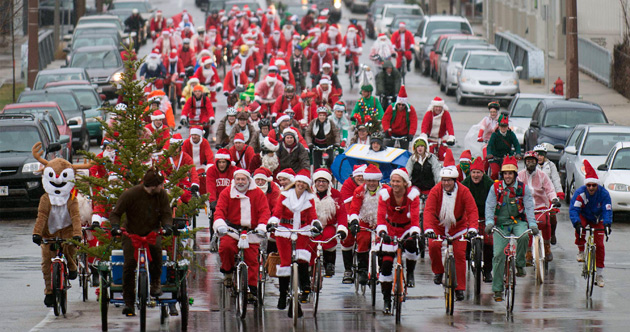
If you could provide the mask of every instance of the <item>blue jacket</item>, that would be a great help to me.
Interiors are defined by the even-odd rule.
[[[598,189],[593,196],[589,194],[585,185],[578,188],[571,199],[570,207],[569,208],[570,220],[574,225],[581,222],[580,216],[584,216],[585,219],[591,223],[595,223],[599,219],[603,220],[603,225],[610,225],[612,222],[612,208],[611,199],[608,191],[602,186],[598,184]]]

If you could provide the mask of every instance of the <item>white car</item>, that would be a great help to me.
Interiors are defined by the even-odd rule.
[[[533,94],[519,93],[514,98],[508,107],[506,112],[508,116],[510,129],[514,132],[518,139],[521,146],[524,144],[524,135],[528,128],[532,119],[532,116],[536,107],[541,100],[552,99],[564,99],[563,96],[552,94]]]
[[[469,99],[477,99],[506,101],[512,100],[519,91],[519,80],[518,73],[524,69],[520,66],[515,68],[510,57],[507,52],[487,51],[469,51],[461,64],[458,64],[458,86],[456,90],[456,99],[459,105],[465,105]]]
[[[592,165],[597,168],[597,172],[602,185],[608,190],[611,198],[613,212],[618,211],[630,211],[630,142],[617,142],[610,151],[604,163],[600,165]]]
[[[383,7],[382,16],[377,23],[376,30],[376,34],[383,33],[388,33],[389,27],[393,20],[396,15],[416,15],[423,16],[424,14],[420,6],[416,4],[411,5],[409,4],[388,4]],[[394,30],[398,27],[393,27],[396,28],[391,30]],[[415,31],[410,31],[413,33]]]
[[[441,69],[440,90],[444,92],[448,95],[451,95],[457,88],[457,71],[456,64],[461,64],[461,62],[469,51],[478,50],[498,51],[494,45],[484,45],[464,44],[460,45],[458,44],[451,49],[450,53],[445,55],[443,60],[440,63]]]
[[[415,42],[418,47],[423,47],[427,40],[433,33],[434,30],[452,30],[461,32],[463,34],[473,35],[473,29],[469,22],[465,17],[459,16],[435,15],[430,16],[425,16],[419,27],[417,32],[415,34]]]

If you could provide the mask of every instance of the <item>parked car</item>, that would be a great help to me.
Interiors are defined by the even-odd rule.
[[[597,167],[598,174],[600,179],[600,183],[607,189],[610,194],[613,212],[630,212],[630,142],[625,142],[617,142],[611,149],[606,158],[605,162]]]
[[[510,101],[519,91],[519,85],[518,74],[522,69],[521,65],[515,68],[510,57],[506,52],[488,51],[469,51],[461,64],[457,64],[458,72],[458,86],[456,90],[456,99],[459,105],[464,105],[469,100],[474,99],[489,100]]]
[[[33,103],[18,103],[5,105],[5,106],[0,114],[37,114],[48,113],[54,122],[60,135],[64,135],[68,137],[68,142],[65,143],[65,147],[69,152],[66,156],[72,156],[72,132],[70,128],[63,112],[59,107],[56,102],[35,102]]]
[[[459,31],[463,34],[472,35],[473,31],[472,27],[466,18],[459,16],[432,15],[430,16],[425,16],[422,21],[415,35],[416,37],[416,43],[421,44],[426,44],[429,36],[433,34],[433,31],[446,29]]]
[[[118,30],[118,28],[115,24],[111,23],[91,23],[78,26],[73,30],[72,34],[68,34],[63,37],[64,41],[66,41],[68,46],[72,45],[72,41],[82,35],[89,34],[103,34],[107,35],[114,34],[118,34],[121,39],[124,39],[125,37],[124,33]]]
[[[38,142],[42,142],[43,158],[50,161],[58,156],[63,143],[52,141],[43,125],[34,115],[24,114],[5,114],[0,116],[0,169],[2,169],[2,176],[0,176],[0,210],[32,209],[38,207],[40,198],[45,192],[41,182],[41,175],[36,173],[42,166],[33,156],[31,151],[33,146]]]
[[[547,157],[553,162],[558,163],[561,152],[558,148],[558,144],[574,145],[570,143],[577,139],[577,137],[567,140],[573,129],[578,125],[592,123],[608,123],[606,116],[600,106],[594,103],[574,100],[562,100],[551,99],[547,100],[541,100],[536,107],[531,120],[530,125],[525,134],[524,141],[525,150],[532,150],[535,145],[542,144],[547,148]]]
[[[442,35],[455,34],[459,34],[462,32],[457,30],[442,29],[434,30],[432,34],[428,38],[425,43],[418,43],[418,33],[420,26],[418,28],[414,36],[415,40],[415,45],[414,43],[415,50],[414,55],[415,59],[414,63],[416,69],[420,69],[422,74],[425,76],[429,75],[430,67],[430,55],[434,48],[436,42]]]
[[[350,9],[351,13],[368,13],[370,8],[370,1],[368,0],[345,0],[346,6]]]
[[[342,13],[341,12],[341,0],[311,0],[307,2],[313,5],[320,11],[326,8],[329,9],[329,17],[328,22],[334,24],[339,22],[341,18]],[[231,8],[231,5],[227,4],[225,5],[229,8]],[[234,1],[230,1],[231,4]],[[251,4],[250,7],[251,9]]]
[[[81,35],[71,41],[70,45],[62,50],[66,55],[66,66],[70,63],[72,51],[81,47],[94,46],[100,46],[109,45],[117,47],[121,52],[123,49],[123,43],[128,41],[121,39],[120,35],[116,33],[87,33]]]
[[[72,91],[77,97],[81,106],[86,109],[84,111],[86,121],[86,125],[90,139],[96,139],[98,144],[101,143],[103,136],[102,124],[97,120],[106,120],[106,116],[105,111],[101,108],[103,98],[104,100],[105,95],[99,96],[91,85],[63,85],[56,87],[51,87],[50,90],[64,89]]]
[[[411,32],[417,31],[419,25],[423,16],[421,15],[401,14],[397,14],[394,18],[388,29],[387,33],[390,35],[395,31],[399,29],[399,24],[403,21],[406,25],[406,29]]]
[[[470,35],[458,33],[456,34],[444,34],[438,37],[431,52],[430,51],[429,58],[430,66],[429,70],[431,78],[437,81],[438,79],[438,59],[442,53],[449,38],[459,38],[464,39]]]
[[[99,15],[84,16],[80,18],[76,25],[79,26],[85,24],[103,23],[114,24],[118,27],[118,30],[122,33],[125,29],[123,21],[121,21],[119,17],[109,14],[103,14]]]
[[[101,93],[105,94],[107,98],[112,99],[117,97],[116,92],[116,87],[111,83],[118,84],[122,81],[123,63],[120,53],[116,47],[110,45],[108,46],[92,46],[79,48],[72,53],[71,60],[69,67],[78,68],[84,68],[88,71],[92,83],[97,84]]]
[[[376,39],[376,23],[381,19],[383,7],[387,4],[403,4],[406,2],[403,0],[390,0],[392,1],[384,0],[375,0],[370,2],[369,9],[367,14],[366,23],[366,33],[371,39]]]
[[[383,33],[388,33],[388,30],[395,16],[403,14],[409,15],[424,16],[424,14],[420,6],[416,4],[411,5],[409,4],[393,4],[387,3],[383,8],[380,20],[377,21],[376,30],[376,34]]]
[[[33,90],[38,90],[43,89],[46,84],[50,82],[62,81],[71,80],[85,80],[90,81],[90,76],[85,68],[61,68],[55,69],[43,70],[39,71],[35,79],[33,86]]]
[[[443,75],[441,71],[446,68],[441,64],[447,60],[452,50],[455,45],[488,45],[487,41],[481,37],[466,35],[464,36],[455,36],[447,37],[445,41],[440,45],[440,49],[436,49],[435,54],[435,67],[437,71],[436,74],[436,80],[438,84],[441,84],[441,78]]]
[[[630,141],[630,127],[609,125],[582,125],[573,129],[578,133],[577,137],[574,143],[565,147],[558,163],[561,176],[567,193],[571,193],[570,198],[576,189],[584,185],[585,173],[583,162],[587,159],[594,168],[605,162],[607,156],[611,149],[617,142],[626,141]]]
[[[452,95],[457,88],[457,72],[458,70],[456,65],[461,63],[464,58],[469,51],[476,51],[480,50],[493,51],[497,51],[496,46],[487,44],[483,45],[467,44],[457,44],[452,48],[450,53],[446,55],[448,60],[442,60],[441,64],[441,69],[440,90],[444,92],[448,95]]]
[[[553,94],[533,94],[517,93],[507,109],[502,110],[502,112],[508,115],[510,129],[514,132],[518,139],[520,144],[523,145],[524,141],[524,134],[529,127],[533,112],[540,101],[544,99],[565,99],[561,96]]]
[[[77,97],[72,91],[68,90],[57,89],[53,90],[46,89],[35,91],[25,91],[20,94],[17,101],[19,103],[31,102],[52,101],[56,102],[63,112],[72,131],[72,145],[75,152],[78,150],[89,150],[90,145],[89,134],[87,130],[85,115],[84,111],[88,107],[82,107]]]
[[[56,0],[39,0],[39,21],[40,27],[45,26],[50,26],[54,25],[55,10]],[[76,21],[75,1],[71,0],[60,0],[59,19],[60,24],[65,25],[73,25]],[[96,13],[96,9],[93,2],[87,1],[85,9],[85,15],[88,15]]]

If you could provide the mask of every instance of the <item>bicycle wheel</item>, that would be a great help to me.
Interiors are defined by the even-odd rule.
[[[355,293],[358,293],[359,288],[358,275],[358,259],[356,251],[353,251],[353,263],[352,267],[353,271],[353,281],[355,288]]]
[[[445,276],[444,284],[445,300],[445,307],[447,315],[453,315],[454,310],[455,292],[455,287],[456,283],[455,278],[455,264],[454,257],[447,257],[444,268],[445,268],[444,276]]]
[[[481,277],[482,267],[483,243],[480,238],[473,239],[473,243],[471,255],[475,282],[474,289],[474,293],[475,299],[480,299]]]
[[[535,278],[536,284],[540,284],[544,283],[544,270],[545,272],[544,263],[544,246],[543,241],[541,236],[538,235],[533,237],[532,247],[535,273]]]
[[[350,84],[350,88],[352,91],[354,84],[354,64],[352,60],[349,65],[348,73],[349,77]]]
[[[506,311],[509,316],[513,311],[515,296],[516,272],[515,259],[514,255],[507,258],[507,268],[506,266],[507,281],[505,285],[506,289],[505,288],[506,300]]]
[[[100,273],[99,271],[100,276],[99,291],[99,297],[101,317],[102,331],[108,331],[108,315],[109,297],[107,283],[107,279],[106,275]]]
[[[424,259],[425,258],[425,254],[426,244],[424,235],[421,235],[418,239],[418,245],[420,256],[420,258]]]
[[[80,257],[79,270],[80,280],[80,286],[82,289],[82,298],[83,302],[88,301],[89,281],[90,273],[88,268],[87,255],[85,254],[81,254]]]
[[[291,267],[291,307],[292,313],[293,326],[297,326],[299,299],[298,301],[299,293],[299,287],[298,264],[294,262]]]
[[[313,295],[314,297],[313,316],[316,317],[318,309],[319,300],[322,284],[322,267],[321,258],[317,258],[315,264],[313,268],[312,289]]]
[[[165,323],[166,319],[168,316],[168,305],[164,304],[163,304],[159,306],[160,308],[160,324],[162,325]]]
[[[61,290],[61,267],[59,263],[55,263],[54,266],[52,279],[53,277],[53,293],[55,298],[55,302],[53,308],[54,314],[55,316],[59,316],[60,312]]]
[[[264,254],[260,254],[259,270],[258,279],[257,295],[258,303],[261,308],[264,303],[265,289],[267,276],[266,273],[265,267],[266,259]]]
[[[404,288],[403,269],[400,264],[396,269],[395,273],[396,273],[395,279],[394,292],[394,302],[395,320],[396,324],[400,324],[401,321],[402,303],[404,299]]]
[[[372,307],[375,307],[376,299],[377,274],[377,258],[375,254],[371,254],[371,266],[369,278],[369,282],[370,286],[371,294]]]
[[[237,280],[236,284],[237,286],[237,314],[239,318],[244,319],[246,315],[247,309],[247,297],[248,293],[247,274],[247,266],[242,263],[238,265]]]
[[[140,272],[138,278],[138,294],[137,296],[139,300],[140,329],[142,331],[146,331],[146,312],[148,296],[149,291],[148,288],[148,277],[146,272]]]
[[[590,245],[588,248],[587,255],[585,261],[587,264],[587,282],[586,297],[589,298],[592,296],[596,274],[596,268],[595,261],[596,261],[595,257],[596,249],[594,245]]]
[[[187,290],[187,281],[185,275],[187,273],[183,272],[184,275],[179,289],[179,298],[178,300],[180,304],[181,324],[181,331],[186,331],[188,327],[189,311],[189,304],[190,306],[189,298]]]

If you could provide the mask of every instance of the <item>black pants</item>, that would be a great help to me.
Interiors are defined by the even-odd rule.
[[[133,306],[135,299],[135,274],[137,263],[134,257],[137,249],[133,247],[131,241],[127,236],[123,236],[122,243],[124,260],[123,271],[123,297],[126,305]],[[148,249],[149,249],[152,259],[149,263],[149,271],[151,282],[160,282],[160,278],[162,266],[162,256],[161,237],[158,235],[155,245],[149,245]]]
[[[312,155],[313,153],[313,165],[315,169],[321,168],[322,163],[325,163],[326,167],[326,168],[330,169],[332,165],[332,163],[334,159],[334,148],[333,150],[332,148],[324,151],[317,150],[313,150]],[[328,157],[324,160],[323,159],[323,153],[327,153]]]
[[[398,148],[402,149],[407,150],[409,145],[409,142],[407,138],[405,138],[397,141],[401,145]],[[385,138],[384,142],[386,146],[390,147],[394,147],[396,141],[390,137],[386,138]]]

